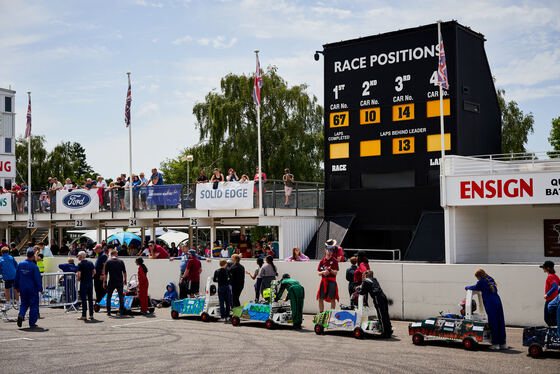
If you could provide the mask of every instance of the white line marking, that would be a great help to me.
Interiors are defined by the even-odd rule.
[[[32,341],[35,339],[28,338],[22,337],[24,338],[15,338],[3,340],[0,340],[0,344],[2,342],[7,342],[12,341],[23,340]]]
[[[121,327],[133,325],[145,324],[159,322],[165,322],[174,321],[170,319],[158,319],[156,320],[147,321],[139,322],[135,322],[117,325],[112,325],[111,327],[115,328],[117,327]]]

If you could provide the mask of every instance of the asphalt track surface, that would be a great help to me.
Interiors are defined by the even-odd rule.
[[[16,311],[9,312],[10,321],[0,321],[0,373],[93,373],[108,372],[171,373],[175,372],[212,373],[248,373],[252,372],[283,373],[457,373],[560,373],[560,352],[548,351],[542,359],[530,358],[521,343],[522,328],[507,328],[509,351],[493,352],[486,346],[474,351],[465,351],[460,345],[439,341],[431,341],[423,346],[414,346],[408,334],[407,322],[393,321],[394,337],[388,340],[369,337],[360,341],[345,333],[331,333],[319,336],[313,332],[312,316],[306,314],[302,330],[296,331],[286,327],[267,330],[263,324],[242,322],[239,327],[217,322],[205,323],[195,318],[182,317],[176,321],[170,318],[169,309],[158,309],[153,317],[139,316],[109,317],[103,312],[95,315],[95,321],[77,321],[78,313],[65,313],[60,309],[42,309],[38,329],[29,329],[26,320],[21,330],[15,323]]]

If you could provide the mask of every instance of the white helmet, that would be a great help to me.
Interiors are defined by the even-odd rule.
[[[136,288],[138,286],[138,282],[135,280],[130,280],[128,284],[128,288],[131,289]]]

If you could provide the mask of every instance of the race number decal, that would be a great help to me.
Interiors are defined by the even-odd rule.
[[[411,103],[407,104],[397,105],[393,106],[393,121],[413,120],[415,118],[414,115],[414,103]]]
[[[332,128],[349,126],[349,112],[347,111],[343,111],[345,112],[340,112],[330,113],[330,117],[329,126]]]
[[[414,137],[406,137],[404,138],[394,138],[393,141],[393,154],[400,154],[413,153],[415,152],[414,147]]]

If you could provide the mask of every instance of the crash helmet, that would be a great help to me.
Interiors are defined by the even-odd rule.
[[[466,299],[463,299],[459,306],[461,308],[460,313],[463,316],[465,316],[466,310]],[[472,312],[475,312],[477,309],[477,305],[475,300],[473,298],[472,301]]]
[[[128,287],[129,289],[133,289],[137,287],[138,286],[138,282],[135,280],[131,280],[130,282],[129,280]]]
[[[267,288],[263,290],[263,298],[267,299],[270,298],[271,294],[271,288]]]

